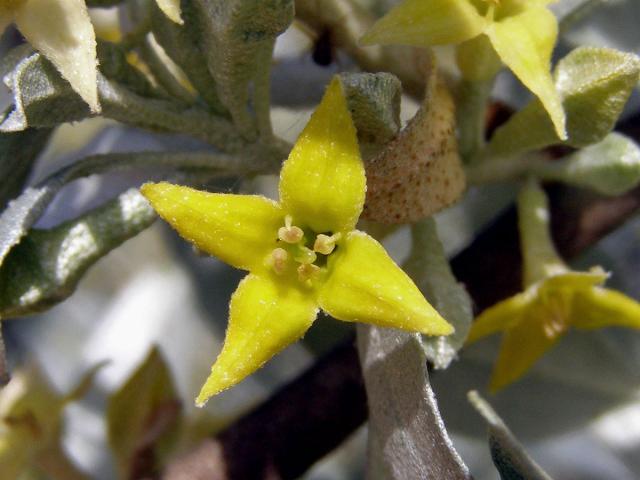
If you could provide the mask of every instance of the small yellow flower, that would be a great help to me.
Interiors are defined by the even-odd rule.
[[[551,55],[557,39],[558,27],[556,18],[546,6],[555,0],[406,0],[377,22],[361,40],[364,45],[383,44],[400,44],[418,46],[428,46],[450,44],[460,44],[485,34],[499,57],[520,80],[528,88],[540,99],[550,116],[559,137],[566,140],[565,114],[550,72]]]
[[[0,34],[10,23],[15,22],[20,31],[33,47],[40,51],[48,60],[52,62],[62,75],[89,106],[94,113],[98,113],[100,109],[97,90],[97,76],[96,43],[94,30],[84,0],[0,0]]]
[[[281,170],[278,203],[259,196],[206,193],[165,183],[143,185],[142,191],[162,217],[166,220],[185,238],[201,249],[236,267],[251,272],[242,281],[231,299],[229,324],[223,349],[196,401],[201,406],[210,397],[236,384],[262,366],[266,361],[303,335],[313,323],[320,308],[339,320],[365,322],[385,327],[392,327],[434,335],[448,335],[454,330],[429,304],[412,281],[393,261],[377,241],[355,228],[365,200],[366,180],[355,131],[340,81],[336,77],[330,85],[320,105],[305,128]]]
[[[181,17],[181,13],[180,0],[156,0],[159,7],[165,14],[169,18],[176,23],[183,24],[183,21]]]
[[[490,385],[491,390],[496,391],[518,379],[572,327],[580,329],[593,329],[611,326],[619,326],[640,329],[640,303],[618,292],[601,287],[608,275],[597,266],[588,272],[570,271],[555,252],[549,233],[547,200],[543,191],[534,183],[524,188],[519,198],[519,211],[524,262],[526,290],[483,311],[472,326],[467,343],[472,343],[486,336],[502,331],[504,335]]]

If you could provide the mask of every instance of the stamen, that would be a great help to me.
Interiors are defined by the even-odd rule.
[[[304,233],[299,227],[292,225],[292,218],[289,214],[285,218],[285,226],[278,229],[278,239],[286,243],[293,244],[299,243],[303,239]]]
[[[306,282],[313,279],[320,271],[320,267],[313,264],[301,264],[297,269],[298,275],[298,279],[302,282]]]
[[[294,260],[302,264],[312,264],[316,261],[317,257],[316,253],[310,249],[306,247],[299,245],[295,254]]]
[[[318,253],[325,255],[331,254],[334,250],[336,246],[336,242],[341,238],[341,233],[337,233],[329,237],[328,235],[322,234],[317,235],[314,245],[313,250]]]
[[[288,252],[282,248],[277,248],[272,251],[271,257],[271,264],[274,271],[279,275],[284,273],[286,269],[289,256]]]

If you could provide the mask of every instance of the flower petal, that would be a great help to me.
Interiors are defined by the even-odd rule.
[[[489,387],[492,392],[499,390],[523,376],[537,360],[555,344],[562,332],[545,329],[545,319],[541,318],[537,310],[531,309],[523,320],[505,332]]]
[[[293,216],[294,223],[310,227],[317,233],[326,232],[349,231],[353,229],[363,208],[366,189],[366,181],[363,164],[360,156],[356,133],[346,102],[341,81],[336,76],[329,86],[320,104],[294,146],[288,158],[283,165],[280,177],[280,198],[283,209]]]
[[[397,44],[417,46],[424,46],[450,44],[457,44],[475,37],[484,31],[488,22],[478,11],[469,0],[407,0],[391,10],[382,18],[376,22],[373,26],[360,40],[360,44],[365,45],[383,44],[381,45]]]
[[[17,27],[30,43],[55,65],[62,75],[90,107],[95,114],[100,111],[97,88],[97,66],[95,33],[84,0],[28,0],[15,10],[15,18]]]
[[[318,309],[312,294],[283,282],[276,283],[272,277],[262,277],[251,274],[242,280],[231,300],[229,322],[223,349],[213,366],[210,374],[196,400],[197,405],[201,406],[212,396],[236,384],[260,368],[265,362],[301,337],[309,329],[316,317]]]
[[[495,333],[509,329],[519,321],[527,307],[533,301],[532,294],[536,296],[532,289],[525,292],[517,294],[496,304],[483,311],[475,320],[472,325],[465,344],[470,344],[482,338]]]
[[[277,246],[277,229],[284,225],[284,217],[277,203],[260,196],[221,194],[204,192],[163,182],[155,184],[148,183],[141,187],[141,191],[161,217],[167,221],[184,238],[193,243],[200,249],[237,268],[261,272],[265,268],[264,261]]]
[[[179,24],[183,24],[183,21],[181,17],[181,13],[180,0],[156,0],[159,7],[165,14],[169,18],[174,22]]]
[[[595,287],[580,292],[574,297],[572,320],[572,325],[581,329],[593,329],[611,326],[619,326],[640,329],[640,303],[633,299],[619,292],[608,289]]]
[[[493,46],[503,62],[507,65],[526,87],[539,97],[550,116],[559,137],[563,140],[567,138],[565,123],[565,114],[559,94],[556,88],[550,72],[551,64],[551,56],[558,34],[558,25],[554,14],[546,8],[541,6],[534,6],[524,10],[520,14],[507,17],[490,25],[485,32],[489,37]]]
[[[384,327],[390,327],[432,335],[448,335],[454,330],[427,301],[411,279],[397,266],[378,242],[363,232],[352,230],[329,259],[327,280],[319,289],[319,302],[322,309],[337,319],[351,322],[355,321],[368,323]]]

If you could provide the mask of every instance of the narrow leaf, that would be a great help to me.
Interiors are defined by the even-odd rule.
[[[271,137],[270,108],[270,73],[273,50],[276,37],[283,32],[292,22],[294,13],[294,0],[194,0],[200,14],[204,33],[203,38],[209,71],[216,81],[219,97],[230,113],[235,125],[240,129],[247,138],[252,138],[257,133],[266,138]],[[255,112],[255,117],[251,115],[251,111]]]
[[[22,132],[10,133],[0,133],[0,176],[3,180],[0,184],[0,211],[4,210],[8,201],[14,198],[21,192],[34,164],[37,157],[45,147],[51,135],[51,129],[28,129]]]
[[[524,448],[489,404],[475,391],[470,391],[468,395],[468,400],[488,424],[489,434],[489,444],[493,461],[500,474],[501,480],[552,480],[534,460],[529,457]]]
[[[25,315],[43,310],[65,299],[72,294],[83,273],[98,260],[110,251],[149,226],[156,217],[154,211],[136,190],[130,190],[115,200],[75,220],[70,221],[50,230],[31,230],[28,234],[9,254],[0,268],[0,315],[5,318]]]
[[[410,254],[403,267],[435,309],[456,329],[452,335],[437,337],[423,337],[424,346],[427,357],[433,364],[436,369],[445,369],[457,357],[457,353],[464,344],[473,319],[472,300],[463,285],[458,283],[452,272],[441,242],[438,236],[434,219],[428,218],[416,224],[412,227],[413,246]]]

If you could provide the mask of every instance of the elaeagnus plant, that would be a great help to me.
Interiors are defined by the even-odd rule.
[[[527,387],[552,411],[556,399],[530,380],[575,331],[619,327],[636,343],[640,338],[640,303],[604,283],[617,273],[596,265],[571,266],[572,258],[623,223],[639,208],[640,156],[637,113],[622,125],[620,118],[640,78],[640,57],[599,45],[555,48],[574,21],[588,22],[602,3],[527,0],[0,0],[0,29],[14,32],[3,37],[0,71],[9,99],[0,119],[0,315],[1,323],[43,312],[71,296],[91,266],[160,219],[194,247],[188,256],[210,255],[245,273],[228,300],[228,324],[220,351],[198,351],[213,367],[187,399],[179,397],[172,363],[159,346],[152,349],[120,389],[101,393],[113,473],[118,478],[297,478],[368,418],[368,454],[358,469],[371,479],[487,479],[458,453],[446,429],[466,431],[447,409],[451,398],[477,410],[488,424],[491,458],[502,479],[550,479],[478,391],[484,389],[514,410]],[[6,345],[0,335],[0,479],[54,478],[61,479],[105,478],[105,472],[84,472],[63,447],[66,405],[85,396],[104,364],[83,366],[88,373],[67,392],[58,393],[33,363],[20,356],[9,335]],[[204,420],[183,404],[192,401],[216,414],[216,397],[226,390],[242,396],[246,378],[307,334],[325,336],[323,316],[352,324],[346,346],[326,334],[327,354],[241,419]],[[177,138],[189,138],[197,149],[176,140],[174,149],[100,151],[42,175],[40,168],[73,123],[100,116],[133,132],[152,132],[168,146]],[[48,208],[74,180],[117,172],[135,186],[97,206],[79,201],[68,220],[44,228]],[[313,112],[293,144],[286,141],[277,114],[290,106],[274,100],[280,81],[304,90]],[[310,44],[297,48],[298,62],[313,75],[298,75],[278,62],[275,42],[296,43],[302,34]],[[517,106],[498,101],[509,74],[528,96]],[[508,185],[514,206],[505,214],[487,191],[495,184]],[[322,48],[333,74],[322,76],[310,63]],[[277,195],[267,195],[255,177],[277,178]],[[465,369],[466,361],[483,348],[485,369]],[[575,363],[599,362],[587,348],[573,354]],[[473,217],[479,211],[494,224],[480,232]],[[324,79],[320,96],[307,83],[316,75]],[[557,374],[555,380],[568,389],[573,380]],[[500,333],[499,344],[484,338]],[[83,148],[90,138],[73,138]],[[436,396],[429,376],[439,383]]]

